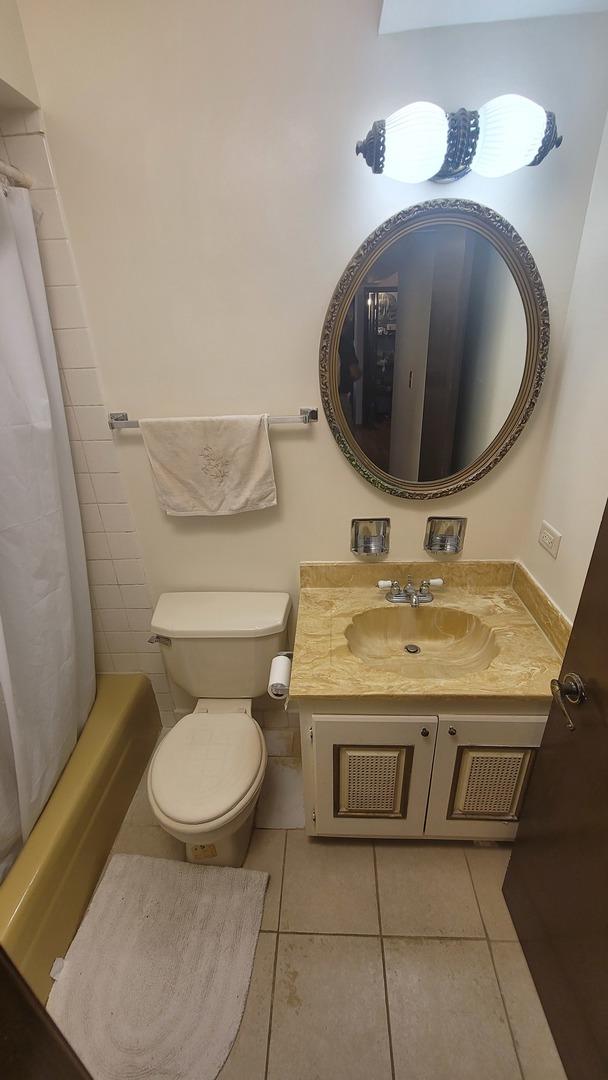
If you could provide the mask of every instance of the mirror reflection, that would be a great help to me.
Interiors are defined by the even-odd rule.
[[[347,311],[338,344],[340,404],[353,438],[367,457],[382,471],[406,481],[430,482],[450,476],[474,462],[499,433],[515,402],[524,375],[527,341],[525,312],[517,285],[500,253],[486,237],[464,224],[428,224],[395,240],[376,257]]]

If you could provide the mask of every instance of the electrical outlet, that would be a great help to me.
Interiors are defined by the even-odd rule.
[[[558,557],[557,556],[561,540],[561,534],[547,522],[543,520],[538,537],[539,544],[554,558]]]

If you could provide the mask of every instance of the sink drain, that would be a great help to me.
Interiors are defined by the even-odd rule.
[[[417,654],[421,652],[421,648],[417,644],[411,643],[404,646],[404,651],[410,654]]]

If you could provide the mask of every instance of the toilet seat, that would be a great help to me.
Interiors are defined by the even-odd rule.
[[[262,731],[248,713],[206,713],[196,712],[183,717],[168,733],[159,745],[152,759],[148,776],[148,791],[152,805],[160,819],[174,824],[187,833],[218,827],[238,816],[257,794],[263,778],[266,761],[266,752]]]

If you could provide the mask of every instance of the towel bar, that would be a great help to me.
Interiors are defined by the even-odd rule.
[[[318,408],[300,408],[299,415],[269,416],[269,420],[270,424],[286,424],[299,423],[308,424],[318,421]],[[108,418],[108,425],[111,430],[120,430],[130,428],[139,428],[139,420],[130,420],[127,412],[110,412]]]

